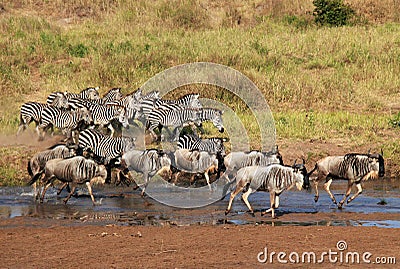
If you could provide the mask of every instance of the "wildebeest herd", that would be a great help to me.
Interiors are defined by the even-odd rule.
[[[189,184],[194,184],[196,177],[200,175],[204,177],[209,188],[212,192],[210,176],[224,181],[223,197],[231,191],[229,203],[225,213],[229,214],[235,196],[242,191],[242,199],[253,215],[254,211],[248,200],[248,196],[255,191],[268,191],[270,195],[270,207],[265,213],[270,212],[275,218],[275,210],[279,205],[279,196],[282,192],[295,186],[300,190],[310,188],[310,176],[316,171],[317,177],[313,180],[315,188],[315,202],[319,201],[318,183],[324,179],[324,188],[336,205],[336,200],[329,188],[333,179],[348,179],[348,187],[343,199],[338,203],[339,208],[355,199],[362,191],[361,183],[370,178],[382,177],[385,173],[383,154],[363,154],[349,153],[342,156],[329,156],[319,160],[311,171],[307,172],[304,160],[291,166],[285,165],[277,147],[268,152],[253,151],[247,152],[231,152],[226,155],[224,143],[228,139],[217,137],[202,139],[198,132],[204,133],[202,122],[210,121],[222,133],[224,129],[222,117],[223,111],[213,108],[204,108],[199,99],[199,94],[187,94],[177,100],[167,100],[160,98],[158,90],[144,95],[140,89],[124,96],[119,88],[110,89],[101,99],[97,88],[90,87],[78,93],[60,92],[51,93],[48,97],[46,103],[30,102],[22,104],[20,112],[20,123],[17,135],[24,131],[32,121],[36,123],[36,132],[40,141],[44,139],[48,130],[53,134],[55,126],[65,136],[64,140],[48,149],[35,154],[28,162],[29,184],[34,186],[35,198],[43,202],[47,190],[57,180],[63,183],[57,194],[65,188],[70,192],[64,200],[65,204],[74,193],[77,185],[86,184],[92,200],[96,205],[91,186],[96,183],[134,184],[137,189],[131,170],[143,174],[142,195],[145,195],[147,184],[157,173],[172,184],[179,184],[180,175],[185,172],[190,174]],[[136,148],[136,138],[131,136],[123,136],[123,128],[137,128],[141,125],[155,142],[166,140],[176,143],[176,149],[168,151],[157,149],[140,150]],[[347,200],[354,183],[358,191]],[[163,127],[168,132],[166,138],[162,133]],[[188,133],[180,132],[183,128],[189,129]]]

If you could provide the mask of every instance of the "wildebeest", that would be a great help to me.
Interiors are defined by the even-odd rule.
[[[144,183],[141,194],[143,197],[147,186],[150,179],[157,174],[160,174],[164,172],[171,174],[171,160],[167,154],[159,150],[155,149],[149,149],[144,151],[138,150],[131,150],[123,154],[121,160],[121,170],[127,169],[135,171],[143,174]]]
[[[244,192],[242,199],[249,209],[251,214],[255,215],[252,207],[248,201],[248,195],[257,191],[270,191],[270,208],[261,214],[263,215],[271,211],[272,218],[275,218],[275,210],[279,205],[279,195],[285,190],[289,189],[295,185],[299,191],[303,188],[308,189],[309,187],[309,180],[306,168],[303,160],[303,164],[295,164],[291,167],[278,164],[271,164],[267,166],[249,166],[242,168],[237,172],[236,179],[236,187],[235,191],[231,193],[229,203],[227,208],[225,214],[229,213],[231,209],[233,200],[238,193],[243,190]]]
[[[208,173],[212,171],[218,170],[218,175],[223,166],[223,158],[220,153],[211,153],[204,151],[185,149],[177,149],[174,154],[174,161],[173,165],[179,170],[193,174],[191,182],[193,181],[194,174],[199,173],[203,174],[211,191],[210,179]],[[178,172],[175,176],[174,184],[176,182],[179,176],[180,172]]]
[[[317,162],[313,170],[310,171],[309,175],[310,175],[317,170],[317,177],[314,181],[315,193],[315,202],[317,202],[319,197],[318,188],[318,184],[321,179],[325,179],[324,189],[325,189],[334,203],[337,204],[337,202],[334,196],[329,189],[333,179],[343,179],[348,180],[348,186],[345,194],[343,198],[339,203],[337,208],[341,208],[349,195],[350,195],[353,184],[356,184],[357,192],[352,197],[348,199],[347,203],[349,203],[362,193],[362,189],[361,182],[369,179],[370,178],[375,179],[379,177],[383,177],[385,172],[383,154],[360,154],[350,153],[343,156],[329,156],[322,159]]]
[[[27,168],[28,172],[32,180],[34,176],[44,169],[46,162],[50,160],[59,158],[63,159],[75,156],[76,154],[77,146],[72,144],[66,144],[68,145],[60,144],[56,144],[48,149],[37,153],[29,160]],[[39,195],[39,191],[37,189],[36,182],[32,183],[34,187],[35,199],[37,199]]]
[[[256,165],[259,166],[266,166],[275,163],[283,165],[282,155],[279,152],[277,145],[272,151],[268,152],[262,152],[253,150],[249,152],[232,152],[225,156],[224,160],[224,164],[226,168],[225,173],[220,178],[226,177],[227,182],[230,182],[229,176],[233,175],[235,171],[237,171],[243,167]]]
[[[93,205],[97,205],[92,192],[92,184],[97,183],[104,184],[107,177],[107,171],[105,165],[100,165],[90,159],[87,159],[81,156],[77,156],[66,159],[57,159],[49,160],[42,171],[34,176],[34,177],[29,183],[32,184],[38,180],[44,172],[44,177],[42,180],[45,185],[40,201],[43,202],[46,191],[53,183],[57,179],[62,182],[71,184],[71,190],[68,196],[64,200],[65,205],[76,190],[76,185],[85,183],[87,187],[93,203]]]

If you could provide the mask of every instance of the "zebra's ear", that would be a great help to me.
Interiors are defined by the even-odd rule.
[[[384,155],[383,150],[381,147],[381,155],[383,156]]]
[[[221,110],[221,115],[225,114],[224,113],[224,110]]]
[[[101,88],[98,86],[94,88],[96,91],[97,91]]]
[[[296,164],[297,160],[296,158],[293,164],[293,168]]]

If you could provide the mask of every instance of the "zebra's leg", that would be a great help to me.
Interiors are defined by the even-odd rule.
[[[332,182],[332,178],[329,178],[325,184],[324,183],[324,188],[329,195],[331,199],[333,202],[333,203],[337,204],[337,202],[334,196],[331,192],[329,188]]]
[[[21,122],[17,131],[17,132],[16,136],[20,136],[19,135],[22,131],[26,130],[27,126],[27,124],[25,122]]]
[[[143,177],[144,181],[143,188],[141,194],[142,198],[143,197],[145,196],[145,190],[148,184],[148,177],[149,179],[148,173],[144,172],[146,173],[143,173]]]
[[[353,200],[359,195],[361,194],[363,190],[362,189],[361,182],[357,184],[356,185],[357,189],[357,193],[356,193],[347,201],[347,205],[348,204]]]
[[[238,193],[242,191],[246,184],[243,180],[241,180],[237,183],[235,191],[231,192],[230,198],[227,209],[225,211],[225,215],[226,215],[231,211],[232,203],[235,197]]]
[[[250,213],[253,217],[255,216],[254,213],[254,211],[251,205],[248,200],[248,196],[254,191],[249,187],[247,191],[242,195],[242,199],[246,205],[249,209]]]
[[[74,193],[76,188],[76,184],[72,184],[72,187],[70,192],[67,197],[63,200],[64,204],[67,204],[68,201]]]
[[[350,195],[352,186],[353,184],[352,185],[351,180],[349,180],[348,183],[347,189],[345,194],[342,200],[339,202],[338,207],[340,209],[341,209],[348,196]]]
[[[275,200],[275,208],[276,210],[279,206],[279,195],[276,195]]]

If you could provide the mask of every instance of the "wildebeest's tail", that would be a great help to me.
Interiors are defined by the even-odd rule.
[[[28,173],[32,178],[33,174],[31,166],[31,163],[32,162],[28,161],[27,168]]]
[[[236,175],[231,181],[224,185],[222,193],[222,196],[220,200],[223,200],[228,193],[228,191],[231,187],[232,184],[236,182]]]
[[[307,175],[309,176],[307,177],[311,176],[312,173],[316,170],[317,170],[318,166],[316,163],[315,166],[310,172],[309,171]]]
[[[28,185],[32,185],[34,183],[43,175],[44,171],[44,169],[42,169],[42,170],[38,172],[38,173],[34,175],[28,183]]]

